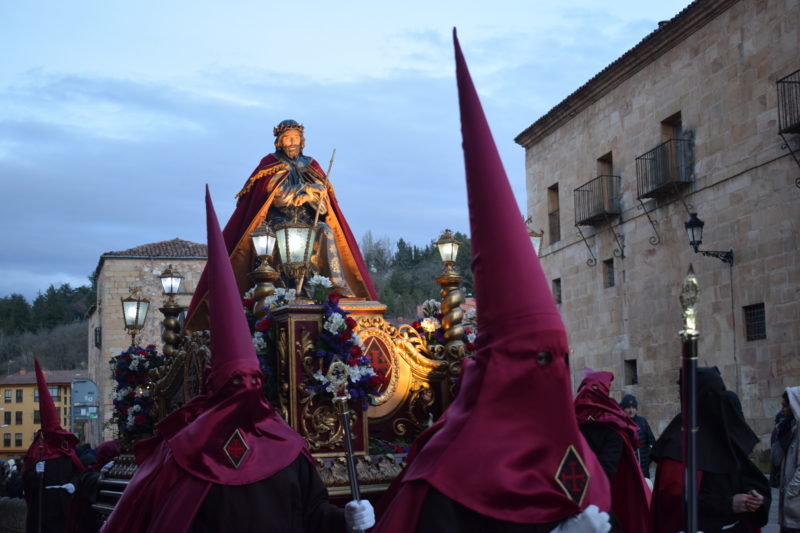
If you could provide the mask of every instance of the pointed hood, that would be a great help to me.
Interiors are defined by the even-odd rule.
[[[206,185],[206,216],[207,220],[209,299],[212,361],[208,379],[211,390],[218,390],[237,372],[258,372],[260,368],[243,308],[241,299],[208,188]]]
[[[437,430],[410,464],[403,482],[424,481],[449,498],[474,511],[502,521],[531,524],[549,523],[574,515],[592,503],[607,511],[610,504],[607,478],[578,429],[572,401],[572,392],[567,358],[568,348],[566,332],[543,272],[529,238],[454,31],[455,55],[472,240],[472,265],[478,313],[478,335],[474,362],[464,370],[459,393]]]
[[[52,431],[58,429],[60,425],[56,409],[51,396],[42,370],[38,358],[34,359],[37,386],[39,395],[39,406],[41,429],[44,431]]]
[[[580,385],[574,402],[577,420],[579,424],[590,423],[602,423],[610,425],[626,439],[633,450],[637,450],[640,446],[638,435],[638,428],[636,424],[623,410],[617,402],[610,397],[611,384],[614,379],[613,373],[606,371],[596,371],[586,368],[584,372],[584,378]]]
[[[47,383],[38,358],[34,358],[35,369],[39,399],[39,409],[41,429],[36,432],[33,442],[26,453],[25,470],[31,469],[36,462],[65,456],[70,458],[77,470],[83,470],[83,466],[76,454],[75,447],[79,442],[76,436],[61,427],[57,411],[49,391]]]
[[[287,466],[306,450],[305,440],[282,419],[264,396],[262,375],[237,287],[209,192],[206,186],[208,249],[209,310],[211,341],[211,369],[207,379],[206,395],[195,397],[182,408],[165,418],[157,427],[158,435],[166,440],[176,462],[182,470],[199,479],[223,485],[244,485],[266,479]]]

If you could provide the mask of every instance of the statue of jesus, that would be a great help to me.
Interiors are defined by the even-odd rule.
[[[240,293],[246,292],[252,286],[247,274],[256,266],[254,252],[249,236],[264,219],[272,226],[293,217],[312,225],[318,208],[320,212],[318,230],[310,262],[311,272],[328,276],[334,284],[341,287],[345,295],[377,300],[377,296],[355,239],[337,203],[332,186],[326,179],[326,175],[316,160],[303,154],[304,140],[304,126],[293,120],[284,120],[274,128],[275,152],[264,157],[248,179],[237,196],[237,207],[223,230],[223,235],[231,260]],[[192,331],[208,329],[206,306],[207,281],[205,271],[199,281],[187,314],[186,329]]]

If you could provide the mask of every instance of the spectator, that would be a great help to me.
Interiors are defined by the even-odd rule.
[[[638,414],[638,402],[636,397],[630,394],[625,394],[620,402],[620,406],[625,412],[637,425],[637,433],[639,441],[639,447],[637,451],[637,455],[640,467],[645,478],[650,479],[650,467],[651,459],[650,455],[651,449],[656,440],[646,419]]]
[[[775,416],[775,424],[771,436],[771,457],[770,486],[777,488],[780,486],[780,473],[781,463],[785,456],[790,443],[791,443],[796,424],[795,418],[792,414],[785,392],[782,398],[782,407]]]

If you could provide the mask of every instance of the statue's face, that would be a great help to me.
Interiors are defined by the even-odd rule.
[[[303,139],[302,135],[298,130],[290,129],[281,134],[276,144],[276,145],[285,155],[291,159],[295,159],[299,156],[302,149],[302,143]]]

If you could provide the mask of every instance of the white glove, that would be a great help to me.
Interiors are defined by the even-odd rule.
[[[50,489],[62,489],[66,490],[69,494],[73,494],[75,492],[75,488],[74,484],[70,483],[69,483],[62,485],[46,486],[43,488]]]
[[[600,512],[596,505],[590,505],[582,512],[564,521],[550,533],[608,533],[611,528],[609,521],[609,515],[605,512]]]
[[[354,500],[347,503],[345,507],[345,518],[348,531],[356,531],[365,530],[375,525],[375,519],[374,510],[369,501],[365,500],[358,501]]]

